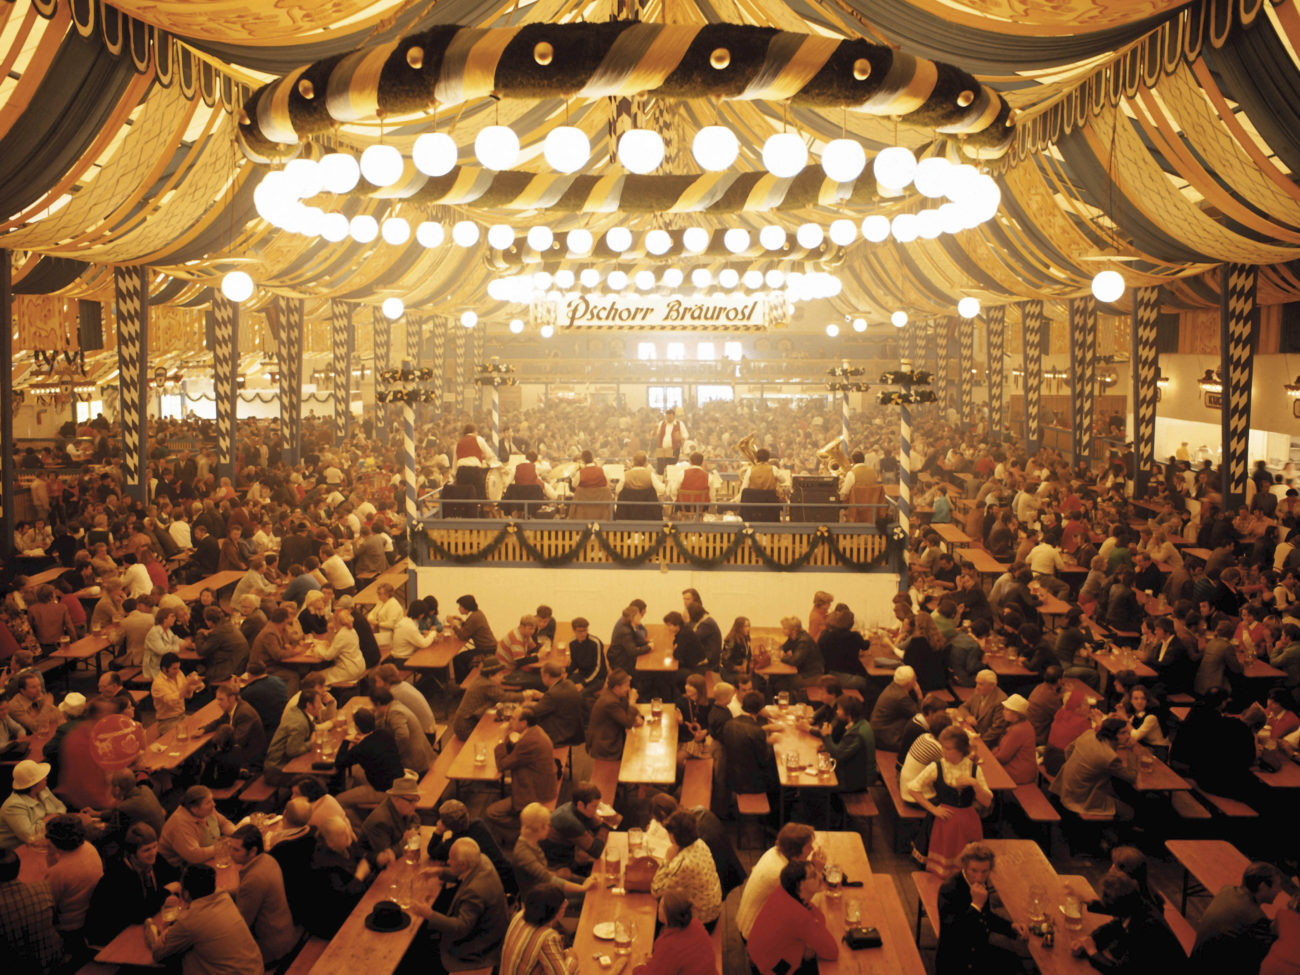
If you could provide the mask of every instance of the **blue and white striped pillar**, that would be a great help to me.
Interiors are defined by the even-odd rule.
[[[331,328],[333,377],[332,390],[334,405],[334,440],[336,445],[343,443],[347,438],[350,419],[352,340],[352,305],[334,298],[331,302]]]
[[[841,392],[841,437],[843,444],[843,448],[846,453],[850,453],[850,436],[849,432],[850,424],[850,392],[846,389]]]
[[[379,393],[389,391],[389,384],[381,378],[380,373],[390,369],[391,323],[383,314],[379,308],[375,306],[372,310],[372,341],[374,370],[373,374],[375,397],[374,430],[376,440],[383,443],[391,443],[391,417],[388,405],[379,403]]]
[[[147,268],[140,266],[119,266],[114,269],[119,371],[119,411],[123,445],[123,469],[125,494],[143,505],[147,500],[147,477],[144,464],[147,457],[147,383],[145,373],[148,343],[149,293]]]
[[[1259,316],[1257,297],[1258,267],[1232,263],[1223,265],[1220,270],[1221,377],[1222,492],[1225,508],[1229,510],[1244,504],[1246,491],[1253,377],[1253,358],[1257,341]]]
[[[492,401],[491,410],[492,432],[492,444],[493,450],[499,453],[500,441],[500,396],[499,387],[494,384],[492,388]]]
[[[1161,289],[1157,285],[1135,288],[1131,344],[1134,461],[1135,469],[1133,476],[1136,497],[1146,498],[1155,458],[1154,451],[1159,369],[1157,345],[1158,320],[1161,304]]]
[[[417,488],[415,450],[415,405],[413,401],[413,390],[409,387],[404,398],[402,412],[403,434],[403,462],[406,505],[406,517],[408,529],[408,540],[412,538],[418,519]],[[413,368],[414,364],[408,361],[405,365]]]
[[[238,306],[233,303],[218,289],[213,289],[211,308],[214,366],[214,384],[219,476],[231,478],[233,484],[236,474],[234,462],[237,408],[238,338],[239,317]]]
[[[910,536],[910,523],[911,501],[910,493],[912,425],[910,408],[905,404],[900,406],[899,486],[898,509],[899,525],[905,536]]]
[[[453,389],[455,393],[456,404],[463,410],[469,411],[467,389],[466,383],[472,380],[472,376],[468,376],[466,348],[467,340],[466,328],[457,324],[454,339],[455,357],[454,355]]]
[[[1025,450],[1030,457],[1036,455],[1041,447],[1041,435],[1040,414],[1042,383],[1042,345],[1044,329],[1043,300],[1033,299],[1021,303],[1022,322],[1023,372],[1025,411]]]
[[[432,321],[433,355],[433,366],[432,390],[434,395],[435,409],[441,411],[444,407],[445,356],[447,331],[450,326],[449,320],[440,316],[435,316]]]
[[[988,309],[985,316],[987,335],[989,407],[989,432],[993,442],[1002,442],[1005,428],[1003,399],[1004,393],[1005,305]]]

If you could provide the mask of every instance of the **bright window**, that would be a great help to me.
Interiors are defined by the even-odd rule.
[[[734,400],[734,387],[727,385],[699,385],[697,389],[697,397],[700,405],[715,401],[730,402]]]
[[[716,351],[714,342],[700,342],[697,346],[697,359],[700,361],[713,361],[716,357]]]
[[[681,342],[668,342],[666,348],[666,359],[673,361],[684,361],[686,356],[685,353],[685,343]]]
[[[657,349],[654,342],[637,342],[637,359],[643,361],[657,359]]]
[[[160,398],[160,410],[162,418],[182,418],[181,406],[182,397],[178,394],[163,394]]]
[[[683,388],[679,386],[649,386],[648,391],[648,406],[653,409],[664,410],[669,408],[680,409],[683,405]]]

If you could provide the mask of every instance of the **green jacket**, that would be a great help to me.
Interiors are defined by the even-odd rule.
[[[836,761],[836,773],[839,783],[838,791],[848,793],[862,792],[877,781],[876,751],[874,733],[866,717],[845,729],[838,739],[827,738],[824,743],[827,751]]]
[[[288,710],[277,729],[269,746],[265,764],[266,768],[277,770],[282,768],[292,759],[307,752],[312,746],[313,723],[306,713],[296,706]]]

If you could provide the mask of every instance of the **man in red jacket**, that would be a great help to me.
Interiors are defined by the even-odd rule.
[[[761,909],[751,931],[747,949],[754,968],[763,975],[817,975],[819,959],[831,960],[838,957],[838,943],[828,928],[822,910],[810,902],[821,883],[818,872],[808,860],[789,861],[781,871],[778,887],[774,889]]]

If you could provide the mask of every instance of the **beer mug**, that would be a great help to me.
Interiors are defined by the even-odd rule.
[[[475,764],[481,766],[487,764],[487,746],[482,743],[476,743],[474,749],[474,760]]]
[[[817,767],[820,774],[827,775],[833,773],[836,768],[836,761],[832,756],[824,752],[820,752],[817,757]]]

